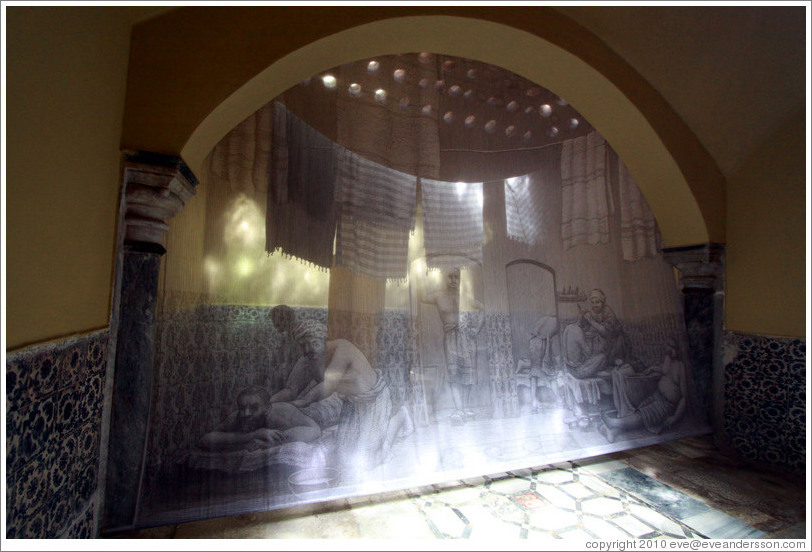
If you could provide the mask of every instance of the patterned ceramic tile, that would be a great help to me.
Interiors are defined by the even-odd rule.
[[[726,362],[724,377],[724,430],[735,450],[746,460],[771,467],[789,469],[796,473],[803,473],[806,464],[805,449],[806,370],[805,341],[800,339],[785,339],[729,333],[725,337]]]
[[[70,339],[63,342],[34,347],[9,355],[6,362],[7,402],[7,535],[28,538],[53,538],[63,533],[70,519],[84,508],[97,488],[100,430],[108,339],[107,332],[98,332],[88,336]],[[93,509],[81,511],[90,516],[79,533],[93,536]]]

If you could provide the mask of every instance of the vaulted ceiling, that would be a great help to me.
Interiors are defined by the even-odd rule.
[[[625,7],[557,7],[559,11],[588,29],[628,62],[662,95],[694,132],[727,177],[790,116],[802,117],[807,96],[806,87],[807,21],[804,7],[750,6]]]
[[[804,6],[711,6],[561,6],[554,8],[589,30],[625,60],[656,89],[693,131],[725,176],[730,176],[745,159],[791,117],[806,117],[804,109],[808,100],[806,86],[806,56],[809,50],[807,39],[808,24]],[[156,7],[132,8],[140,21],[176,8]]]

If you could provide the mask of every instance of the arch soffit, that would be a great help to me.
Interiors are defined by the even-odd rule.
[[[184,145],[181,155],[194,172],[199,170],[206,155],[226,133],[267,102],[295,84],[328,68],[373,56],[419,51],[426,51],[470,58],[500,66],[541,85],[566,99],[604,136],[632,173],[655,214],[663,236],[664,248],[708,243],[711,237],[701,209],[675,159],[641,111],[607,77],[575,55],[534,34],[494,22],[454,16],[409,16],[381,20],[351,28],[323,38],[289,53],[250,79],[207,115]]]

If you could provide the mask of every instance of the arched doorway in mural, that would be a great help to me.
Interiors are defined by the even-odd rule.
[[[559,298],[554,269],[535,260],[520,259],[509,263],[506,267],[506,275],[513,356],[516,361],[516,370],[520,407],[535,413],[545,405],[555,405],[558,399],[553,383],[562,361],[558,302]]]

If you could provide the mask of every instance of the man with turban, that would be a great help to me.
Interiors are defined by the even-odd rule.
[[[589,295],[591,309],[584,311],[580,306],[578,320],[566,327],[563,336],[564,344],[564,358],[569,372],[578,379],[595,377],[599,372],[611,369],[617,360],[622,359],[628,361],[628,349],[621,323],[613,311],[606,303],[606,296],[601,289],[593,289]]]
[[[341,465],[345,473],[351,471],[360,476],[366,469],[374,467],[386,458],[396,437],[408,435],[414,428],[405,404],[395,411],[386,380],[381,370],[373,368],[362,352],[352,343],[345,339],[327,340],[325,325],[309,319],[298,324],[294,332],[313,376],[319,380],[317,390],[308,394],[314,399],[337,395],[342,401],[336,434]]]

